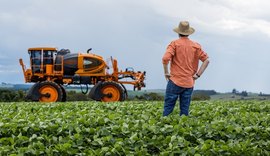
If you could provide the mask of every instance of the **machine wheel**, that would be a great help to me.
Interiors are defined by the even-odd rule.
[[[99,91],[102,95],[101,97],[101,101],[106,102],[107,102],[124,101],[125,99],[125,94],[123,88],[118,84],[114,82],[103,82],[101,86]]]
[[[49,81],[45,81],[40,83],[38,91],[39,91],[40,96],[39,101],[42,102],[59,102],[63,100],[63,92],[61,86],[54,82]]]
[[[100,87],[101,87],[103,82],[98,82],[98,83],[94,85],[94,87],[90,90],[89,95],[90,98],[97,101],[101,101],[101,95],[99,91]]]
[[[62,99],[61,101],[64,102],[66,102],[66,99],[67,97],[65,88],[61,85],[60,86],[63,94]]]
[[[39,101],[39,93],[38,88],[39,90],[39,84],[41,83],[38,82],[34,84],[29,90],[25,98],[25,100],[30,101]]]

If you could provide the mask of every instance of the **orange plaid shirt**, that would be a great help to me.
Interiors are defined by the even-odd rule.
[[[193,75],[197,72],[199,64],[200,59],[203,63],[208,57],[208,55],[202,50],[200,45],[197,43],[191,40],[187,37],[181,37],[178,39],[173,41],[169,44],[165,53],[162,59],[163,64],[168,64],[170,61],[170,80],[171,80],[178,86],[186,88],[191,88],[193,87],[195,82],[193,78]]]

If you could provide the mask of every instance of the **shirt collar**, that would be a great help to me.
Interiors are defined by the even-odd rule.
[[[180,37],[180,39],[190,39],[187,37]]]

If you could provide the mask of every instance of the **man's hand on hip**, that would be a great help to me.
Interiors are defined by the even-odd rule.
[[[170,78],[170,74],[166,73],[168,74],[165,73],[165,78],[168,82]]]
[[[193,75],[193,79],[196,80],[200,77],[197,73]]]

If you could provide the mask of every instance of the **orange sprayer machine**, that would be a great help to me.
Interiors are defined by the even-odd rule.
[[[33,101],[48,102],[66,101],[66,92],[63,85],[86,85],[87,90],[84,93],[88,93],[88,85],[94,85],[89,92],[90,98],[99,101],[109,102],[114,101],[124,101],[127,97],[127,91],[124,84],[130,84],[134,86],[134,90],[139,90],[143,87],[145,87],[144,78],[145,80],[145,72],[134,72],[132,68],[128,68],[124,71],[119,71],[118,68],[116,59],[111,58],[112,70],[108,65],[101,56],[90,53],[91,48],[85,53],[72,53],[67,49],[61,49],[59,52],[56,48],[48,47],[40,47],[36,48],[29,48],[28,52],[30,56],[30,69],[26,69],[22,59],[19,60],[20,64],[21,65],[26,83],[35,83],[28,92],[26,98]],[[111,74],[107,71],[111,70]]]

